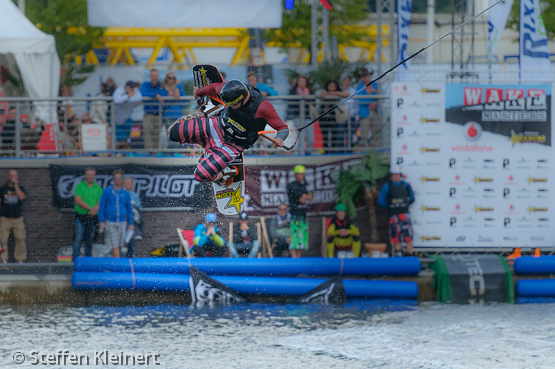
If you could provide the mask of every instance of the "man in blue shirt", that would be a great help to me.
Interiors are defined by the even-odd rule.
[[[392,166],[390,170],[391,178],[381,189],[378,199],[378,203],[380,206],[388,209],[389,217],[389,235],[391,244],[396,256],[402,256],[401,243],[405,242],[408,256],[413,256],[413,244],[412,240],[413,236],[411,221],[409,211],[409,206],[415,201],[413,189],[409,184],[401,179],[401,168],[398,166]]]
[[[124,171],[117,169],[112,172],[113,183],[105,188],[102,194],[99,204],[99,212],[98,212],[100,232],[105,229],[105,244],[111,248],[113,257],[120,258],[120,248],[124,245],[126,232],[128,230],[134,230],[134,221],[131,200],[129,193],[123,186]]]
[[[265,96],[277,96],[278,92],[274,89],[271,87],[267,85],[262,83],[258,83],[258,79],[255,72],[249,72],[247,78],[248,84],[253,87],[257,89]]]
[[[142,129],[145,149],[153,149],[157,151],[159,148],[159,140],[161,125],[161,107],[163,103],[163,96],[167,96],[167,92],[161,85],[159,78],[159,72],[155,69],[150,69],[150,81],[142,83],[141,86],[140,91],[143,97],[156,98],[157,101],[149,101],[144,103],[144,107],[145,115],[143,121],[143,125]]]
[[[375,99],[358,99],[359,109],[359,122],[361,133],[359,147],[368,147],[371,139],[374,138],[372,142],[376,147],[376,138],[374,136],[378,129],[378,123],[377,104]],[[357,91],[361,89],[370,82],[373,72],[368,70],[367,68],[362,68],[359,74],[361,81],[356,88]],[[378,92],[378,84],[375,82],[357,94],[360,95],[376,95]]]

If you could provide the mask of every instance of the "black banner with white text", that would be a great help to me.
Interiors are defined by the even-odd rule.
[[[195,166],[165,166],[125,164],[123,165],[115,165],[95,166],[97,174],[96,181],[103,189],[112,183],[112,172],[116,169],[121,169],[125,172],[125,176],[133,178],[134,189],[139,195],[144,209],[171,208],[177,208],[185,210],[189,209],[210,208],[213,204],[213,198],[211,184],[201,183],[194,179],[194,172]],[[74,192],[76,185],[84,179],[85,166],[49,165],[53,191],[53,206],[62,209],[74,208]]]

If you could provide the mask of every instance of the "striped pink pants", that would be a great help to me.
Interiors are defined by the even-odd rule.
[[[198,144],[202,146],[206,151],[199,161],[194,173],[195,179],[201,182],[210,181],[214,179],[225,167],[244,151],[243,147],[225,141],[224,134],[219,123],[219,117],[213,117],[209,118],[195,118],[188,121],[181,122],[173,127],[170,133],[170,140],[183,143]]]

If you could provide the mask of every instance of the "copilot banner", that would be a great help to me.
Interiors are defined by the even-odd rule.
[[[416,246],[456,248],[477,247],[553,246],[555,242],[555,230],[550,221],[554,219],[555,195],[551,194],[555,178],[552,173],[553,163],[551,85],[491,85],[395,83],[392,90],[392,143],[391,148],[392,162],[401,165],[407,181],[413,186],[416,200],[411,207]]]

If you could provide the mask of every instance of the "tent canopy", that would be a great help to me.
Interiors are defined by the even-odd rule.
[[[54,36],[43,33],[24,16],[11,0],[0,0],[0,54],[11,54],[17,63],[28,97],[49,98],[58,97],[60,73],[60,63],[56,49]],[[36,104],[36,115],[45,122],[55,122],[56,119],[50,107],[53,104]]]

